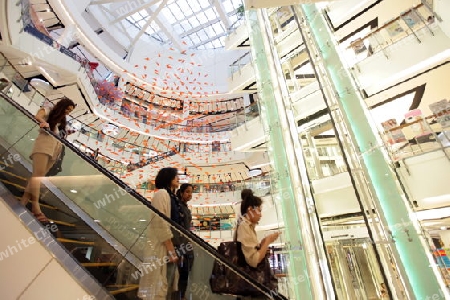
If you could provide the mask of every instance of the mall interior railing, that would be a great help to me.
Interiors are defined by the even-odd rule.
[[[177,132],[202,133],[210,133],[230,131],[242,125],[247,121],[257,116],[253,115],[250,115],[249,112],[255,111],[256,103],[246,106],[230,115],[231,115],[228,120],[228,124],[220,125],[212,125],[214,124],[203,125],[189,124],[185,125],[174,122],[161,122],[163,121],[149,118],[147,114],[143,114],[136,111],[130,111],[125,109],[120,103],[102,101],[101,104],[111,109],[113,113],[121,115],[127,119],[133,120],[133,121],[144,124],[151,127],[156,130],[166,129]],[[227,119],[222,119],[216,122],[223,122]]]
[[[200,144],[193,144],[177,142],[177,143],[168,141],[166,145],[166,150],[162,149],[161,152],[156,154],[154,158],[147,158],[141,154],[154,152],[152,148],[129,143],[117,138],[113,135],[109,135],[78,120],[75,120],[82,126],[75,134],[82,134],[99,142],[103,142],[106,139],[111,142],[112,146],[115,151],[119,151],[123,153],[133,153],[141,156],[138,161],[129,163],[124,163],[99,153],[99,163],[116,173],[122,176],[124,172],[128,172],[152,163],[156,158],[171,156],[178,153],[211,153],[231,152],[231,142],[214,142],[208,145]],[[10,94],[11,97],[22,96],[29,99],[29,104],[33,103],[39,106],[43,104],[46,98],[22,76],[18,70],[10,63],[4,55],[0,53],[0,70],[11,83],[15,85],[17,89],[10,89],[8,93],[17,93],[17,95]],[[76,141],[84,150],[89,155],[96,151],[88,147],[82,143]]]
[[[450,160],[450,154],[445,149],[450,147],[450,103],[446,100],[439,101],[442,105],[436,113],[427,117],[417,116],[415,119],[400,125],[394,123],[384,122],[384,132],[382,132],[383,141],[392,160],[396,161],[441,149]]]
[[[241,71],[241,69],[247,65],[252,63],[252,62],[251,51],[247,52],[239,58],[229,66],[229,74],[228,76],[232,78],[234,74]]]
[[[418,42],[421,43],[421,34],[427,33],[434,36],[433,29],[436,25],[434,13],[428,9],[427,5],[419,4],[402,13],[397,17],[387,22],[378,28],[374,29],[365,35],[353,41],[347,46],[340,49],[345,52],[347,63],[351,66],[355,65],[375,54],[381,51],[387,58],[390,54],[385,50],[392,45],[400,43],[412,34]]]
[[[419,115],[399,126],[394,119],[389,120],[381,124],[383,128],[379,132],[388,154],[393,162],[434,151],[441,150],[450,158],[450,154],[447,149],[450,149],[450,102],[444,99],[434,104],[430,105],[435,114],[425,117]],[[312,180],[317,180],[347,172],[338,144],[337,140],[330,141],[325,145],[309,145],[305,136],[302,141],[308,173]]]
[[[163,159],[176,153],[197,153],[201,152],[206,153],[209,151],[218,153],[231,151],[231,143],[218,143],[209,145],[180,143],[168,145],[168,150],[158,154],[153,157],[146,158],[146,163],[141,161],[130,164],[117,160],[105,155],[100,151],[97,155],[97,162],[102,166],[119,176],[120,176],[156,161]],[[29,104],[33,103],[40,107],[45,100],[45,96],[27,82],[0,52],[0,70],[10,82],[16,86],[16,89],[9,89],[8,93],[13,98],[21,96],[29,99]],[[270,183],[268,179],[255,177],[251,179],[227,182],[222,184],[209,183],[199,183],[196,192],[207,193],[217,193],[236,190],[241,190],[245,188],[252,188],[260,196],[266,195],[270,190]],[[80,122],[83,128],[73,134],[83,134],[97,141],[103,142],[107,137],[109,141],[113,141],[113,146],[116,151],[135,153],[147,153],[152,150],[149,148],[121,141],[113,136],[104,134],[98,130]],[[73,144],[89,157],[92,157],[96,150],[89,147],[75,139]],[[169,148],[173,146],[175,150]]]
[[[121,299],[137,299],[140,276],[154,269],[144,269],[148,255],[145,249],[158,238],[158,234],[166,235],[172,231],[186,239],[195,254],[195,260],[190,277],[190,287],[199,285],[208,289],[208,282],[213,263],[217,260],[266,294],[271,296],[271,291],[253,279],[249,278],[224,256],[218,254],[215,248],[196,235],[184,228],[156,209],[142,196],[108,171],[97,164],[93,164],[88,158],[70,143],[47,131],[49,137],[64,145],[66,150],[63,162],[63,169],[61,173],[51,178],[43,178],[43,192],[40,199],[42,209],[58,229],[54,242],[63,247],[57,259],[64,265],[64,259],[77,260],[77,266],[91,273],[89,280],[96,280],[109,292]],[[0,91],[0,133],[1,139],[0,147],[3,153],[13,153],[21,158],[0,171],[0,178],[13,198],[20,196],[24,179],[32,175],[27,167],[31,163],[29,153],[33,146],[33,138],[39,134],[40,128],[31,114],[4,93]],[[287,299],[283,295],[275,294],[274,299]],[[79,178],[80,180],[65,180],[64,178]],[[23,222],[27,226],[36,222]]]
[[[220,183],[206,183],[207,179],[203,180],[194,180],[197,178],[192,178],[191,182],[194,186],[193,193],[223,193],[240,191],[244,189],[253,189],[255,196],[263,197],[269,195],[271,186],[270,177],[266,174],[262,175],[253,177],[246,179],[244,179],[237,181],[230,180],[226,182]],[[156,189],[153,183],[147,181],[140,184],[139,188],[148,191],[146,190],[152,191]]]
[[[36,28],[31,19],[28,6],[29,6],[28,1],[23,1],[22,19],[24,28],[24,31],[35,37],[48,45],[58,49],[61,53],[65,54],[80,63],[81,67],[85,70],[94,91],[98,83],[95,78],[88,60],[79,56],[53,39],[53,38],[43,33]],[[118,112],[126,117],[136,119],[138,122],[149,125],[155,129],[166,128],[180,132],[208,133],[230,131],[237,127],[241,126],[244,122],[236,114],[235,121],[225,125],[194,126],[166,123],[155,120],[149,120],[141,116],[137,117],[126,113],[119,109]],[[248,111],[253,109],[246,107],[239,114],[245,116]],[[118,106],[119,104],[113,102],[109,103],[101,103],[106,106]]]

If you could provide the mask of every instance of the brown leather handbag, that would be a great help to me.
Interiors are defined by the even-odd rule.
[[[236,241],[230,242],[222,242],[218,248],[218,252],[225,257],[229,258],[229,262],[235,265],[250,277],[257,281],[275,293],[277,292],[277,280],[272,274],[269,261],[270,253],[267,253],[265,259],[260,262],[255,269],[246,263],[244,255],[241,248],[241,243]],[[262,292],[217,260],[214,263],[212,273],[210,279],[210,286],[213,293],[241,296],[255,296],[253,297],[265,296]]]

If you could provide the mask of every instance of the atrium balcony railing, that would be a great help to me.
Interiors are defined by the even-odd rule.
[[[146,147],[132,143],[124,142],[123,139],[119,139],[112,135],[103,133],[103,131],[77,120],[73,122],[79,122],[81,125],[79,132],[84,135],[99,142],[102,142],[108,140],[112,142],[112,146],[118,150],[137,154],[142,153],[148,153],[154,149],[150,147]],[[210,144],[189,143],[166,141],[165,143],[166,149],[161,151],[167,151],[175,147],[182,153],[192,153],[200,151],[204,153],[215,152],[231,152],[231,142],[213,142]]]
[[[0,71],[17,89],[10,89],[9,94],[14,100],[18,97],[25,97],[28,101],[28,106],[32,103],[38,106],[42,106],[46,98],[24,78],[6,58],[0,52]],[[144,153],[154,152],[152,148],[126,142],[112,135],[106,134],[100,130],[78,120],[75,120],[68,123],[73,125],[73,122],[78,122],[79,129],[74,134],[81,134],[86,136],[90,139],[100,142],[107,140],[111,142],[115,150],[126,153],[133,153],[142,157]],[[231,152],[231,142],[220,142],[216,141],[211,144],[194,144],[166,141],[166,149],[160,149],[155,157],[165,157],[170,156],[176,153],[212,153]],[[117,174],[122,175],[127,172],[140,168],[153,162],[155,158],[147,158],[143,164],[140,158],[134,163],[125,163],[114,159],[100,153],[98,155],[98,162],[107,169]],[[87,154],[92,155],[95,150],[91,149],[82,142],[74,140],[75,144]]]
[[[450,103],[446,100],[442,100],[432,106],[435,114],[425,117],[415,114],[413,119],[399,126],[393,118],[381,124],[383,128],[378,131],[384,143],[380,147],[385,147],[390,158],[394,162],[423,154],[440,150],[450,159],[450,154],[448,150],[450,146]],[[307,133],[303,133],[301,138],[305,155],[309,177],[313,180],[317,180],[347,172],[337,141],[331,138],[326,144],[318,145],[312,145]]]
[[[450,155],[446,150],[450,145],[450,102],[444,103],[448,100],[442,100],[443,108],[434,114],[427,117],[417,116],[412,121],[396,126],[396,123],[387,121],[383,123],[385,130],[380,132],[383,138],[384,143],[393,162],[410,157],[419,155],[438,150],[442,150],[450,161]]]
[[[208,178],[199,178],[195,177],[190,183],[194,185],[193,193],[220,193],[239,192],[245,189],[252,189],[256,196],[262,197],[270,195],[271,187],[270,176],[266,175],[257,176],[249,178],[236,181],[231,180],[226,182],[214,183],[207,183]],[[144,182],[138,187],[144,191],[144,193],[151,192],[155,190],[156,188],[152,182]]]
[[[369,32],[362,36],[352,40],[351,38],[346,41],[341,43],[341,50],[344,57],[350,67],[356,65],[371,56],[381,51],[385,57],[389,59],[389,53],[385,50],[391,46],[402,42],[407,37],[413,35],[420,44],[422,34],[427,34],[434,35],[433,29],[437,26],[434,13],[424,4],[419,4],[402,13],[397,17],[391,20],[380,27]]]
[[[84,87],[88,90],[93,91],[96,95],[95,88],[98,83],[92,71],[88,60],[81,57],[67,48],[60,44],[51,37],[43,33],[36,28],[32,22],[28,8],[29,4],[27,1],[23,1],[22,18],[24,29],[24,31],[35,37],[48,45],[57,49],[62,53],[79,62],[82,69],[86,75],[87,79],[90,83],[90,87]],[[162,129],[166,128],[169,130],[175,130],[179,132],[204,133],[209,133],[230,131],[244,123],[238,122],[239,116],[235,117],[236,121],[226,125],[217,125],[205,126],[201,125],[197,126],[183,125],[172,123],[165,123],[154,120],[150,120],[142,115],[131,114],[119,108],[117,111],[122,115],[128,118],[150,126],[154,129]],[[100,103],[111,108],[116,106],[118,104],[110,103]],[[245,107],[240,114],[245,114]]]
[[[240,74],[243,68],[248,65],[253,63],[252,62],[251,52],[247,52],[239,58],[229,66],[229,76],[232,80],[234,78],[234,74],[239,73]]]

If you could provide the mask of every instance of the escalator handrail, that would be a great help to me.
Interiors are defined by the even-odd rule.
[[[275,293],[252,278],[242,271],[235,265],[230,263],[228,259],[220,254],[218,252],[215,248],[201,238],[172,220],[151,205],[149,201],[135,190],[130,188],[127,184],[117,177],[111,172],[96,162],[91,159],[66,139],[62,139],[51,131],[47,129],[44,129],[51,135],[80,157],[90,164],[120,187],[125,190],[134,198],[140,202],[168,223],[178,231],[199,245],[215,259],[233,271],[273,299],[280,300],[288,300],[285,296]],[[2,91],[0,91],[0,96],[30,119],[34,124],[39,124],[33,115]]]

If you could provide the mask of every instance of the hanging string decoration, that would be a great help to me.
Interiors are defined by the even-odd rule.
[[[105,80],[98,82],[98,83],[95,88],[95,90],[98,96],[99,101],[104,105],[112,105],[116,103],[120,103],[121,102],[124,95],[123,91],[114,85],[114,83]]]

